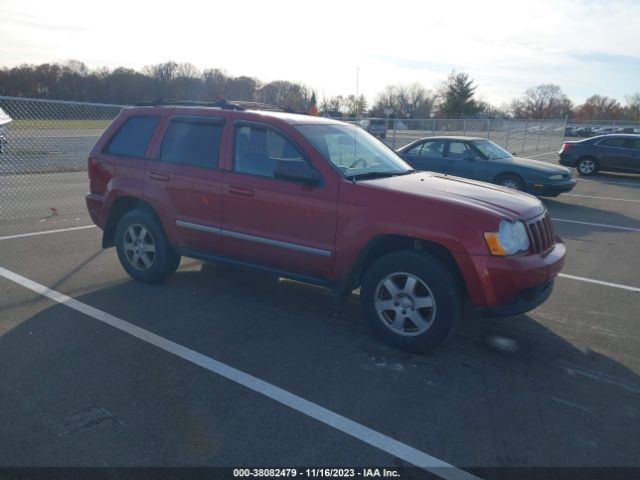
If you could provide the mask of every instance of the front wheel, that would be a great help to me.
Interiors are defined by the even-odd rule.
[[[440,345],[451,336],[461,317],[461,295],[459,285],[449,267],[433,256],[420,252],[407,251],[392,253],[380,258],[368,269],[362,282],[361,295],[362,307],[368,321],[376,333],[391,345],[410,352],[426,352]]]
[[[495,183],[501,186],[515,190],[521,191],[525,191],[526,189],[525,185],[522,179],[518,176],[514,174],[502,174],[496,179]]]
[[[161,226],[154,216],[145,211],[136,210],[125,213],[118,223],[116,230],[116,248],[120,262],[127,273],[135,280],[148,283],[157,283],[174,273],[180,262],[180,256],[171,247]]]

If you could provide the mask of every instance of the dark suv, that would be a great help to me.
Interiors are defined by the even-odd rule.
[[[554,279],[564,264],[565,246],[555,234],[548,212],[537,198],[501,187],[414,170],[385,145],[358,127],[335,120],[301,115],[243,109],[242,105],[225,103],[217,107],[155,105],[124,109],[95,145],[87,162],[91,188],[86,200],[91,217],[103,231],[102,247],[116,246],[120,262],[133,279],[157,283],[176,271],[182,255],[208,261],[222,261],[328,287],[343,295],[359,287],[362,308],[372,327],[393,345],[412,351],[426,351],[447,339],[460,319],[466,299],[480,311],[499,314],[518,314],[538,306],[550,295]]]

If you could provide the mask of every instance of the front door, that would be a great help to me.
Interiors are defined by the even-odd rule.
[[[300,158],[305,159],[313,167],[307,155],[288,135],[273,128],[252,123],[244,125],[236,122],[232,171],[225,171],[223,178],[223,239],[225,256],[252,263],[302,275],[326,278],[331,271],[334,259],[334,245],[337,217],[338,183],[324,181],[315,186],[273,177],[276,160]]]
[[[445,171],[448,175],[452,175],[476,180],[487,181],[487,169],[486,160],[479,155],[467,142],[453,140],[448,142],[448,148],[445,155]]]

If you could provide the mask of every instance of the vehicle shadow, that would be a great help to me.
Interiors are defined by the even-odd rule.
[[[640,174],[628,173],[606,172],[599,172],[595,174],[587,177],[580,177],[580,180],[585,180],[603,184],[608,186],[608,182],[617,184],[634,189],[640,189]]]
[[[180,271],[160,286],[127,281],[80,296],[77,300],[285,389],[454,464],[464,466],[640,466],[638,451],[640,377],[628,366],[601,353],[582,350],[530,315],[498,319],[467,318],[460,330],[448,343],[426,356],[398,351],[375,339],[361,316],[357,293],[339,303],[328,290],[229,267],[186,261]],[[19,407],[14,395],[0,395],[0,406],[12,421],[4,432],[2,464],[75,465],[73,444],[61,449],[41,444],[35,459],[19,449],[29,442],[30,430],[21,431],[24,409],[50,420],[52,431],[60,430],[60,412],[72,413],[92,405],[109,404],[117,423],[107,455],[101,446],[83,448],[81,464],[151,465],[149,457],[131,457],[125,438],[142,425],[149,425],[151,446],[162,449],[164,465],[202,464],[182,419],[209,409],[212,403],[226,401],[221,391],[214,399],[196,390],[200,379],[214,374],[179,361],[179,368],[170,363],[166,353],[155,356],[156,349],[60,304],[36,313],[0,337],[0,391],[30,391],[28,403]],[[157,402],[170,402],[177,418],[155,418],[155,412],[136,407],[136,418],[127,412],[126,393],[155,388],[165,386]],[[197,418],[206,437],[216,420],[205,415]],[[173,426],[171,446],[164,445],[161,424]],[[272,463],[287,464],[287,453],[272,452]],[[327,452],[319,459],[335,466],[341,462]],[[121,373],[141,367],[144,376]],[[268,454],[275,447],[263,438],[263,448]],[[229,399],[228,416],[239,407]],[[44,443],[62,441],[59,432]],[[245,452],[244,464],[256,460]],[[46,376],[32,374],[45,368]]]
[[[624,233],[628,232],[625,228],[638,229],[640,229],[640,218],[634,218],[628,215],[610,210],[574,204],[569,204],[555,199],[543,198],[543,202],[548,209],[553,219],[556,229],[569,230],[572,235],[579,236],[587,234],[594,231],[599,231],[613,233]],[[610,228],[593,225],[589,225],[588,223],[625,227],[621,229]],[[571,223],[573,222],[587,222],[585,223]],[[566,220],[569,222],[564,222],[559,220]]]

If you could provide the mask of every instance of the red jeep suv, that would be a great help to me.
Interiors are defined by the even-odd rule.
[[[411,351],[427,351],[447,339],[460,319],[465,301],[486,313],[511,315],[531,310],[547,299],[565,259],[565,246],[555,234],[546,208],[535,197],[501,187],[439,174],[414,171],[388,147],[358,127],[331,119],[248,108],[239,103],[220,102],[216,106],[155,104],[124,109],[96,143],[87,162],[91,189],[85,200],[92,219],[103,231],[102,247],[116,246],[121,264],[130,276],[142,282],[159,282],[176,271],[182,255],[207,261],[223,261],[331,288],[342,295],[360,287],[361,308],[375,331],[396,347]]]

